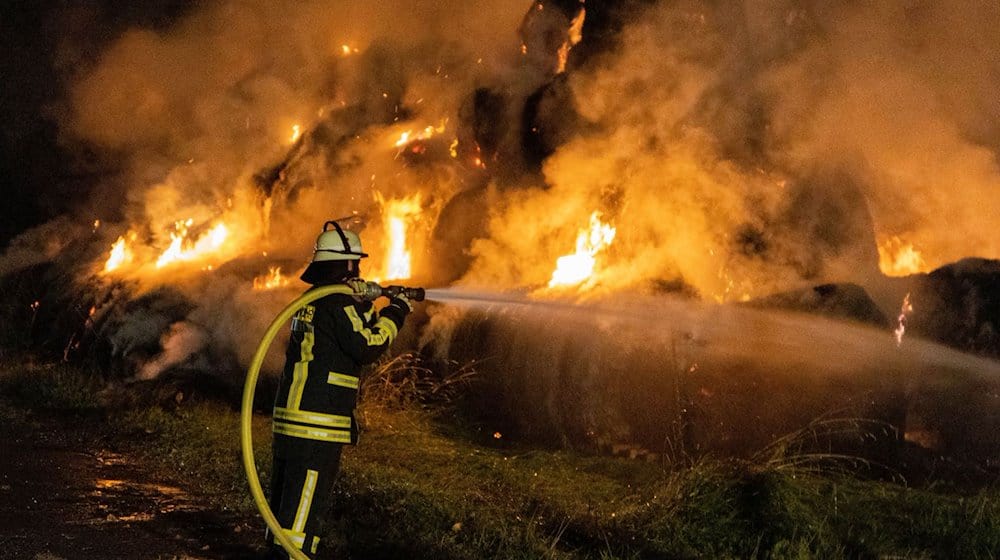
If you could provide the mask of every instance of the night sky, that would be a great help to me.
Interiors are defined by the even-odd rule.
[[[100,50],[131,25],[157,29],[167,26],[194,3],[189,0],[147,0],[132,2],[116,2],[109,0],[78,2],[67,1],[41,2],[4,0],[0,12],[0,77],[0,120],[3,124],[0,136],[0,175],[4,200],[0,208],[0,246],[4,246],[19,233],[69,210],[83,200],[100,178],[117,165],[113,156],[93,154],[86,146],[70,145],[60,139],[57,121],[67,81],[75,73],[93,63]]]

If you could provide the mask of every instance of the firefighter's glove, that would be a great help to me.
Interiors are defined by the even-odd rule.
[[[407,298],[397,295],[389,298],[389,304],[381,310],[380,315],[388,318],[394,322],[398,328],[402,328],[406,317],[411,312],[412,308]]]
[[[353,290],[356,295],[363,296],[367,293],[367,283],[365,280],[358,278],[353,278],[346,281],[346,285]]]
[[[403,294],[399,294],[390,298],[390,305],[398,307],[402,310],[404,316],[409,313],[413,311],[413,306],[410,300]]]

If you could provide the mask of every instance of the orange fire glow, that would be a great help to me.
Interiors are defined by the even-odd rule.
[[[878,244],[879,263],[882,273],[888,276],[905,276],[927,271],[927,264],[920,251],[915,248],[913,244],[902,241],[899,237],[893,236]]]
[[[259,291],[276,289],[289,285],[289,279],[281,274],[281,268],[277,266],[273,266],[269,268],[268,273],[258,276],[253,279],[253,289]]]
[[[105,273],[110,273],[132,262],[134,257],[130,244],[136,237],[136,233],[130,232],[123,236],[120,236],[112,246],[111,251],[103,269]]]
[[[381,280],[394,280],[407,279],[412,276],[412,240],[410,235],[414,224],[421,211],[421,199],[419,193],[402,199],[386,200],[378,195],[378,199],[383,209],[383,219],[386,235],[385,270],[381,276]]]
[[[301,137],[302,133],[301,125],[295,123],[292,127],[292,132],[289,138],[289,143],[294,143],[298,141]]]
[[[560,47],[558,51],[558,59],[556,71],[557,74],[564,72],[566,67],[570,50],[583,39],[582,33],[584,22],[586,15],[586,10],[581,8],[570,24],[566,39]]]
[[[414,131],[413,129],[407,130],[401,133],[399,137],[394,143],[394,147],[401,148],[414,141],[428,139],[445,131],[447,127],[448,119],[442,119],[437,126],[429,125],[422,129]]]
[[[179,221],[175,223],[175,232],[171,232],[171,244],[160,256],[156,262],[156,268],[160,268],[176,262],[192,261],[205,257],[218,250],[225,241],[228,235],[228,229],[222,222],[216,225],[192,243],[188,238],[188,230],[193,223],[192,218],[185,221]]]
[[[897,327],[894,331],[894,335],[898,347],[902,342],[903,336],[906,330],[907,315],[913,311],[913,307],[910,300],[910,294],[907,293],[902,303],[897,322]]]
[[[602,222],[600,211],[594,211],[590,217],[590,229],[581,229],[576,239],[576,253],[560,257],[548,285],[550,287],[564,286],[566,287],[579,285],[593,276],[596,263],[596,255],[602,251],[612,243],[616,234],[616,228]]]

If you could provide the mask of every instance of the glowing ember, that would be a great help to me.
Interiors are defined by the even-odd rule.
[[[564,286],[575,286],[591,278],[594,272],[596,261],[596,255],[610,245],[616,234],[616,229],[600,221],[601,213],[596,211],[590,216],[590,227],[586,230],[580,230],[576,242],[576,253],[560,257],[557,261],[557,265],[548,284],[549,287]]]
[[[910,301],[910,294],[907,293],[901,306],[901,309],[898,318],[898,325],[894,332],[894,334],[898,347],[901,343],[906,329],[907,314],[913,311],[913,307]]]
[[[294,124],[292,127],[292,133],[289,139],[290,143],[295,143],[300,138],[302,133],[300,124]]]
[[[131,232],[124,236],[120,236],[112,246],[109,256],[105,263],[104,272],[109,273],[118,269],[123,266],[131,263],[133,259],[133,254],[130,246],[130,242],[135,240],[136,234]]]
[[[159,268],[175,262],[189,261],[202,258],[218,250],[225,241],[228,235],[228,229],[224,224],[219,223],[200,237],[192,244],[188,239],[188,229],[193,223],[192,219],[175,222],[175,232],[171,233],[171,243],[167,250],[163,252],[156,262],[156,267]]]
[[[905,276],[925,271],[927,266],[920,252],[912,244],[903,242],[899,237],[893,236],[878,246],[880,270],[887,276]]]
[[[413,223],[421,210],[420,194],[401,199],[388,201],[378,197],[383,209],[383,219],[387,237],[386,258],[386,270],[382,280],[395,280],[411,278],[412,272],[412,252],[408,245],[408,235]]]
[[[289,280],[281,274],[281,268],[276,266],[271,266],[267,274],[261,275],[253,279],[253,290],[269,290],[283,287],[289,285]]]

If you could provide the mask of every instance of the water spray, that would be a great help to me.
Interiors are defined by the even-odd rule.
[[[396,297],[401,295],[415,301],[423,301],[425,297],[425,289],[400,286],[380,286],[373,282],[367,282],[357,291],[345,285],[340,284],[317,287],[308,291],[294,300],[280,312],[268,327],[259,344],[248,369],[243,392],[240,420],[240,436],[243,465],[254,502],[271,532],[291,558],[297,560],[309,560],[308,556],[295,546],[285,534],[271,509],[261,486],[253,453],[252,438],[252,417],[254,396],[259,373],[269,348],[278,332],[300,309],[314,301],[333,294],[355,295],[370,300],[383,296]]]

